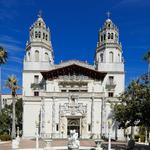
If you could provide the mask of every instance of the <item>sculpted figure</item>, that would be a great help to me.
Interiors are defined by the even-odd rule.
[[[74,130],[70,130],[70,137],[68,139],[68,150],[79,150],[80,143],[79,142],[78,137],[78,133]]]

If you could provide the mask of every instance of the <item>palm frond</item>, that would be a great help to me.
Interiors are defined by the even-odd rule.
[[[1,46],[0,47],[0,64],[2,64],[6,63],[8,55],[6,50]]]

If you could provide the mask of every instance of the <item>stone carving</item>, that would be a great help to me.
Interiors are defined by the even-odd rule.
[[[66,118],[62,117],[60,119],[60,127],[61,133],[64,133],[65,129],[65,120],[64,119]]]
[[[66,116],[75,115],[79,115],[86,116],[87,112],[87,105],[83,105],[82,103],[70,102],[72,103],[65,103],[64,105],[60,105],[60,116]]]
[[[78,133],[74,130],[70,130],[70,137],[68,139],[68,150],[79,150],[80,143],[78,139]]]
[[[82,120],[82,128],[84,129],[87,125],[86,117],[83,117]]]

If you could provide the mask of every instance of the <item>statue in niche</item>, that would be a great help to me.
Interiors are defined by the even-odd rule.
[[[60,119],[60,127],[61,133],[64,133],[65,131],[65,120],[64,119],[66,118],[62,117]]]
[[[83,117],[82,120],[82,127],[83,129],[86,128],[87,124],[86,117]]]

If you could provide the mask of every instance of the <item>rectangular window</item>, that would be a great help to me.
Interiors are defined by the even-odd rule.
[[[114,95],[114,93],[113,92],[109,92],[108,95],[108,97],[113,97]]]
[[[88,124],[88,131],[91,131],[91,124]]]
[[[36,75],[34,77],[34,83],[38,84],[39,82],[39,77],[40,76]]]
[[[56,124],[56,131],[59,131],[59,126],[60,125]]]
[[[61,90],[61,92],[66,92],[66,90]]]
[[[39,92],[37,91],[35,91],[34,94],[34,96],[39,96]]]

